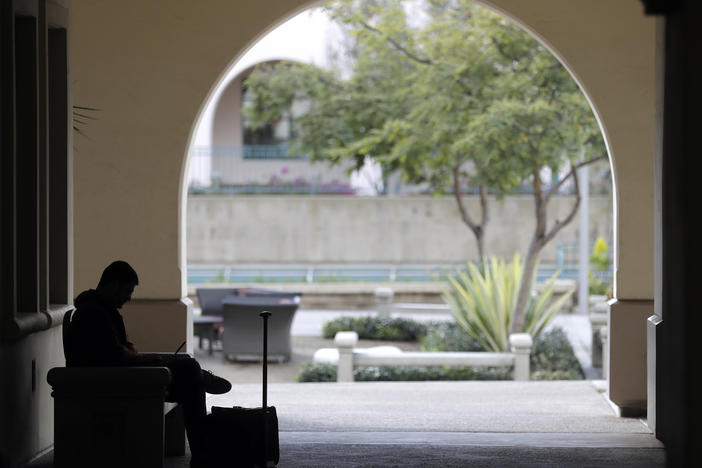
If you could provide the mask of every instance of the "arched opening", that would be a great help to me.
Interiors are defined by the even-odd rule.
[[[531,3],[527,5],[500,1],[482,2],[502,12],[532,32],[556,54],[584,86],[602,124],[617,179],[617,192],[627,194],[615,200],[615,280],[617,284],[617,300],[612,306],[610,336],[617,336],[610,358],[614,370],[610,382],[610,396],[621,409],[641,407],[646,398],[645,362],[642,358],[645,346],[645,320],[652,312],[652,256],[641,252],[653,252],[652,230],[647,227],[653,222],[649,207],[653,196],[651,186],[640,182],[651,180],[653,169],[650,156],[653,146],[653,129],[650,117],[653,106],[653,92],[642,91],[653,87],[653,62],[651,49],[641,48],[639,44],[653,38],[653,22],[643,18],[636,25],[637,35],[619,35],[619,18],[626,16],[629,27],[634,27],[631,19],[641,14],[638,7],[632,3],[602,10],[584,6],[569,11],[578,11],[576,16],[555,11],[551,5]],[[639,70],[636,74],[627,75],[624,86],[613,85],[623,78],[621,63],[628,63],[628,71]],[[615,59],[613,45],[629,52]],[[591,50],[608,51],[592,55]],[[611,75],[608,70],[620,70]]]

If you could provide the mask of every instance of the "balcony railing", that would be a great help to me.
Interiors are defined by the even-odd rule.
[[[259,160],[262,159],[273,159],[290,160],[309,159],[308,155],[296,153],[289,154],[290,145],[285,142],[280,144],[252,145],[228,145],[206,146],[198,146],[194,148],[191,153],[192,157],[196,159],[201,158],[238,158]]]

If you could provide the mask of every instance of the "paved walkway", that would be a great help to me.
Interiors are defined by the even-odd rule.
[[[595,380],[540,382],[402,382],[292,383],[300,365],[309,361],[316,348],[330,346],[332,341],[320,338],[322,323],[338,315],[364,315],[370,312],[357,311],[299,311],[293,323],[293,357],[289,363],[269,365],[269,404],[276,406],[279,417],[281,468],[422,467],[609,467],[664,468],[666,451],[640,418],[617,418],[604,395],[604,382]],[[203,366],[229,378],[235,384],[228,394],[208,397],[207,406],[261,406],[261,364],[229,364],[218,351],[212,356],[197,350],[196,356]],[[585,364],[589,358],[589,324],[584,316],[566,315],[558,317],[556,324],[565,328],[581,362]],[[189,464],[189,456],[166,458],[166,468],[186,468]],[[32,468],[50,468],[53,464],[51,453],[34,464]],[[413,318],[427,320],[441,318],[433,313]],[[362,341],[358,346],[370,346],[378,343]]]
[[[291,383],[300,365],[309,361],[316,348],[331,346],[331,341],[320,337],[323,323],[339,315],[369,315],[370,311],[299,311],[292,326],[294,352],[290,364],[269,364],[269,403],[278,407],[282,467],[543,467],[601,467],[606,466],[665,467],[665,454],[661,444],[653,436],[643,420],[635,418],[618,418],[604,396],[604,381],[506,382],[415,382]],[[198,358],[204,366],[231,378],[235,385],[228,394],[208,397],[208,406],[261,406],[261,364],[232,364],[224,361],[220,352],[211,357],[198,351]],[[565,329],[582,364],[589,365],[589,321],[583,316],[563,315],[554,324]],[[413,318],[421,320],[451,319],[447,314],[412,314]],[[185,466],[183,459],[171,459],[169,468]],[[372,346],[377,342],[361,342],[358,346]]]
[[[665,467],[665,452],[641,419],[616,417],[601,391],[601,382],[583,381],[561,381],[557,382],[413,382],[272,384],[269,388],[269,402],[277,407],[280,433],[281,467],[544,467]],[[236,384],[228,394],[208,397],[208,405],[227,406],[260,406],[261,387],[256,384]],[[169,459],[168,468],[187,466],[187,458]]]

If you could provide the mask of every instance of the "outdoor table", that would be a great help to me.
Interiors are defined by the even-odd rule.
[[[238,361],[262,361],[262,321],[259,314],[264,311],[272,312],[269,321],[268,359],[275,361],[284,362],[290,359],[292,352],[292,347],[290,331],[294,315],[299,305],[299,296],[265,294],[260,296],[242,296],[234,295],[228,296],[222,301],[223,309],[223,333],[222,344],[224,356],[229,360]]]

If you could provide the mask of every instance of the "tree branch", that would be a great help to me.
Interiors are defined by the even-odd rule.
[[[480,184],[479,187],[480,200],[481,210],[481,218],[480,225],[482,231],[488,220],[487,194],[487,190],[485,184]]]
[[[536,225],[534,235],[534,239],[540,239],[544,234],[546,230],[546,223],[545,202],[543,198],[542,185],[540,174],[540,166],[535,163],[532,175],[532,182],[533,194],[535,201],[535,205]]]
[[[605,154],[596,158],[576,164],[576,165],[571,167],[571,170],[567,176],[562,179],[554,186],[548,191],[545,197],[546,201],[550,200],[550,199],[570,177],[574,175],[577,170],[582,167],[600,160],[606,159],[607,157]]]
[[[576,200],[567,217],[561,222],[557,220],[551,229],[540,241],[542,246],[551,241],[560,230],[572,221],[578,210],[581,200],[581,195],[579,189],[579,181],[576,168],[581,166],[576,166],[570,171],[573,177],[576,195]]]
[[[429,59],[419,57],[404,47],[394,40],[388,36],[387,40],[393,47],[404,54],[409,58],[417,62],[427,65],[432,65],[433,61]],[[367,23],[362,20],[360,23],[362,27],[376,34],[381,34],[381,31]]]
[[[474,222],[470,216],[465,206],[461,195],[459,178],[460,172],[460,166],[455,166],[452,171],[453,175],[453,179],[454,193],[461,217],[465,224],[467,224],[471,230],[475,233],[479,232],[482,226]]]

